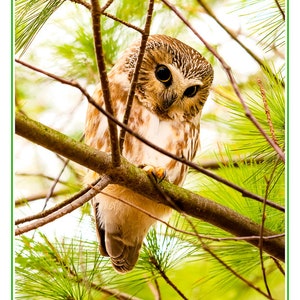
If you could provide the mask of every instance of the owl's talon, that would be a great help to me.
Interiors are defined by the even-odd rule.
[[[166,175],[166,170],[162,167],[156,167],[149,165],[143,165],[145,166],[141,166],[144,171],[149,175],[147,176],[153,176],[157,183],[159,183],[163,180],[165,179]]]

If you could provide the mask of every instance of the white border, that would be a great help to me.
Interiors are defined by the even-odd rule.
[[[11,136],[13,132],[11,125],[11,57],[12,50],[11,29],[11,24],[13,16],[13,12],[11,10],[11,1],[2,1],[1,3],[0,18],[1,38],[0,73],[1,93],[0,104],[1,111],[0,122],[1,134],[0,169],[1,197],[0,201],[1,205],[0,214],[1,241],[0,250],[0,255],[1,277],[0,283],[1,297],[3,299],[11,299],[11,292],[12,288],[11,275],[12,275],[11,264],[13,255],[11,247],[11,236],[12,232],[11,217],[11,203],[12,199],[11,194],[11,150]]]
[[[299,145],[300,137],[300,66],[299,23],[299,10],[300,6],[298,1],[289,1],[289,33],[288,37],[289,43],[289,146],[289,198],[289,221],[288,225],[289,229],[289,259],[288,263],[289,293],[289,299],[299,299],[300,292],[299,287],[299,279],[300,259],[299,255],[300,247],[300,229],[299,225],[300,203],[299,191],[300,171]]]

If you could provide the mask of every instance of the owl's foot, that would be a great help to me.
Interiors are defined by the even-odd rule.
[[[140,166],[148,175],[153,177],[157,183],[159,183],[163,180],[165,179],[166,175],[166,170],[162,167],[156,167],[149,165],[143,165],[141,166]]]

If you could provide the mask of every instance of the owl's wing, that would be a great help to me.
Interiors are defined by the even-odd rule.
[[[106,117],[94,106],[92,104],[88,104],[86,116],[85,131],[85,142],[92,147],[106,152],[110,152],[110,146],[108,126]],[[92,202],[94,210],[95,221],[96,225],[96,232],[98,237],[99,243],[99,249],[101,254],[105,256],[109,256],[106,250],[105,241],[105,232],[103,224],[99,221],[100,215],[98,212],[98,207],[99,203],[97,200],[99,196],[96,196]],[[93,99],[99,106],[103,107],[104,105],[103,95],[100,84],[96,88],[96,89],[93,95]],[[85,177],[85,182],[90,183],[97,179],[99,175],[92,171],[90,169]]]
[[[140,213],[116,200],[108,198],[100,194],[92,200],[94,211],[96,228],[99,244],[100,253],[105,256],[109,256],[115,269],[120,272],[126,272],[132,269],[138,259],[140,250],[144,235],[145,230],[142,225],[142,234],[139,235],[139,229],[132,228],[131,223],[135,221],[135,215]],[[110,142],[107,118],[100,112],[93,105],[89,104],[86,117],[85,139],[86,143],[95,148],[105,152],[110,152]],[[120,120],[122,120],[125,110],[127,95],[122,88],[113,82],[110,87],[111,93],[112,103],[115,110],[116,117]],[[105,189],[105,192],[115,196],[122,197],[124,194],[124,190],[120,191],[118,186],[112,185]],[[98,85],[93,96],[94,100],[103,107],[104,103],[101,87]],[[96,172],[89,171],[86,177],[86,182],[92,182],[97,179],[98,175]],[[121,217],[117,220],[116,215]],[[128,190],[130,195],[133,193]],[[115,210],[119,209],[119,213]],[[112,210],[110,206],[114,207]]]

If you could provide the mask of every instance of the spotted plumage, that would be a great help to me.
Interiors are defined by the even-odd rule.
[[[195,50],[176,39],[162,35],[151,35],[148,39],[136,89],[128,126],[137,133],[158,146],[178,156],[189,160],[193,159],[199,146],[200,116],[203,106],[208,96],[213,77],[213,69],[203,56]],[[109,256],[115,269],[119,272],[126,272],[132,269],[136,263],[143,240],[149,229],[155,220],[137,209],[118,201],[122,199],[146,211],[160,219],[166,219],[170,215],[171,209],[161,204],[156,203],[124,187],[117,185],[110,185],[103,191],[112,197],[101,194],[97,195],[93,200],[100,252],[104,255]],[[177,185],[182,185],[187,172],[186,166],[156,151],[127,133],[122,153],[126,159],[137,166],[148,165],[164,168],[168,180]],[[113,109],[117,119],[122,122],[126,108],[126,102],[139,51],[140,41],[128,48],[112,69],[108,75]],[[85,140],[87,144],[102,151],[111,152],[107,119],[94,106],[89,105],[86,118]],[[96,89],[93,97],[99,105],[104,106],[101,87],[100,83]],[[89,171],[85,181],[90,182],[97,178],[97,174]]]

